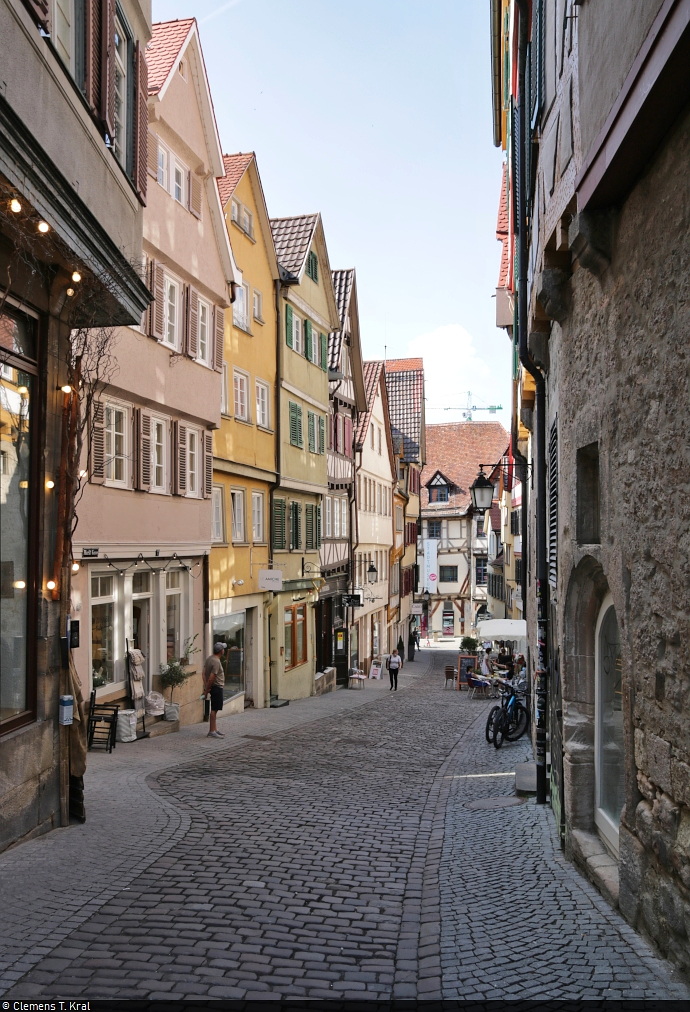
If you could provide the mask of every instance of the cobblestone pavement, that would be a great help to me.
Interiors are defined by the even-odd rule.
[[[444,689],[442,671],[448,655],[424,651],[406,671],[397,694],[370,683],[364,692],[339,692],[274,711],[255,711],[222,721],[226,741],[207,741],[203,725],[94,758],[88,777],[88,824],[51,834],[0,856],[0,902],[9,914],[2,927],[6,997],[275,998],[385,998],[690,997],[690,990],[563,859],[553,838],[551,813],[532,802],[495,810],[467,806],[475,801],[513,795],[512,768],[528,756],[525,742],[496,751],[483,741],[487,704]]]

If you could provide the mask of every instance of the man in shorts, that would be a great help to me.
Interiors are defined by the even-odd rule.
[[[211,704],[210,709],[209,731],[207,737],[219,738],[224,737],[223,733],[217,730],[217,714],[223,707],[223,688],[225,680],[225,674],[221,662],[221,658],[226,648],[225,644],[221,642],[216,642],[213,647],[214,653],[208,657],[204,665],[202,675],[204,686],[204,695],[210,695]]]

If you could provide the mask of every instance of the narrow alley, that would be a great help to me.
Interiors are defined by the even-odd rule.
[[[115,753],[92,755],[86,779],[87,822],[31,841],[0,856],[0,903],[5,912],[0,947],[0,990],[9,998],[264,998],[270,996],[318,998],[622,998],[689,999],[689,987],[564,859],[555,841],[552,810],[515,796],[513,769],[531,757],[528,740],[496,750],[483,739],[488,702],[444,689],[443,666],[450,656],[439,650],[423,650],[401,675],[399,692],[370,679],[362,691],[340,691],[219,721],[226,738],[208,741],[204,724],[184,727],[179,734],[117,746]]]

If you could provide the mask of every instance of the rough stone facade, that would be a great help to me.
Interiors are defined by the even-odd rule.
[[[690,568],[690,503],[687,454],[690,407],[688,336],[690,329],[690,112],[679,123],[612,221],[611,264],[598,276],[576,261],[565,294],[568,315],[551,329],[547,386],[547,434],[555,421],[558,429],[558,586],[552,598],[557,623],[554,638],[562,678],[566,852],[576,860],[633,925],[650,935],[663,951],[685,967],[690,966]],[[601,603],[611,593],[620,630],[625,777],[625,799],[620,828],[619,882],[614,858],[597,841],[595,825],[595,627]],[[577,530],[577,451],[596,442],[599,456],[599,543],[584,543]]]

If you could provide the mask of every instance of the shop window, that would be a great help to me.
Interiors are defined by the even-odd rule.
[[[181,571],[174,570],[166,573],[166,657],[167,661],[180,658],[182,613],[182,602]]]
[[[246,615],[244,611],[236,614],[214,616],[212,622],[212,638],[214,643],[219,642],[225,643],[226,649],[221,661],[225,675],[225,684],[223,688],[224,699],[227,699],[245,691],[245,643]]]
[[[92,685],[97,688],[112,684],[121,679],[116,678],[117,646],[118,639],[117,618],[118,588],[115,575],[98,575],[91,576],[91,639]]]
[[[306,605],[295,605],[284,609],[284,664],[286,669],[302,664],[307,661],[306,622]]]

